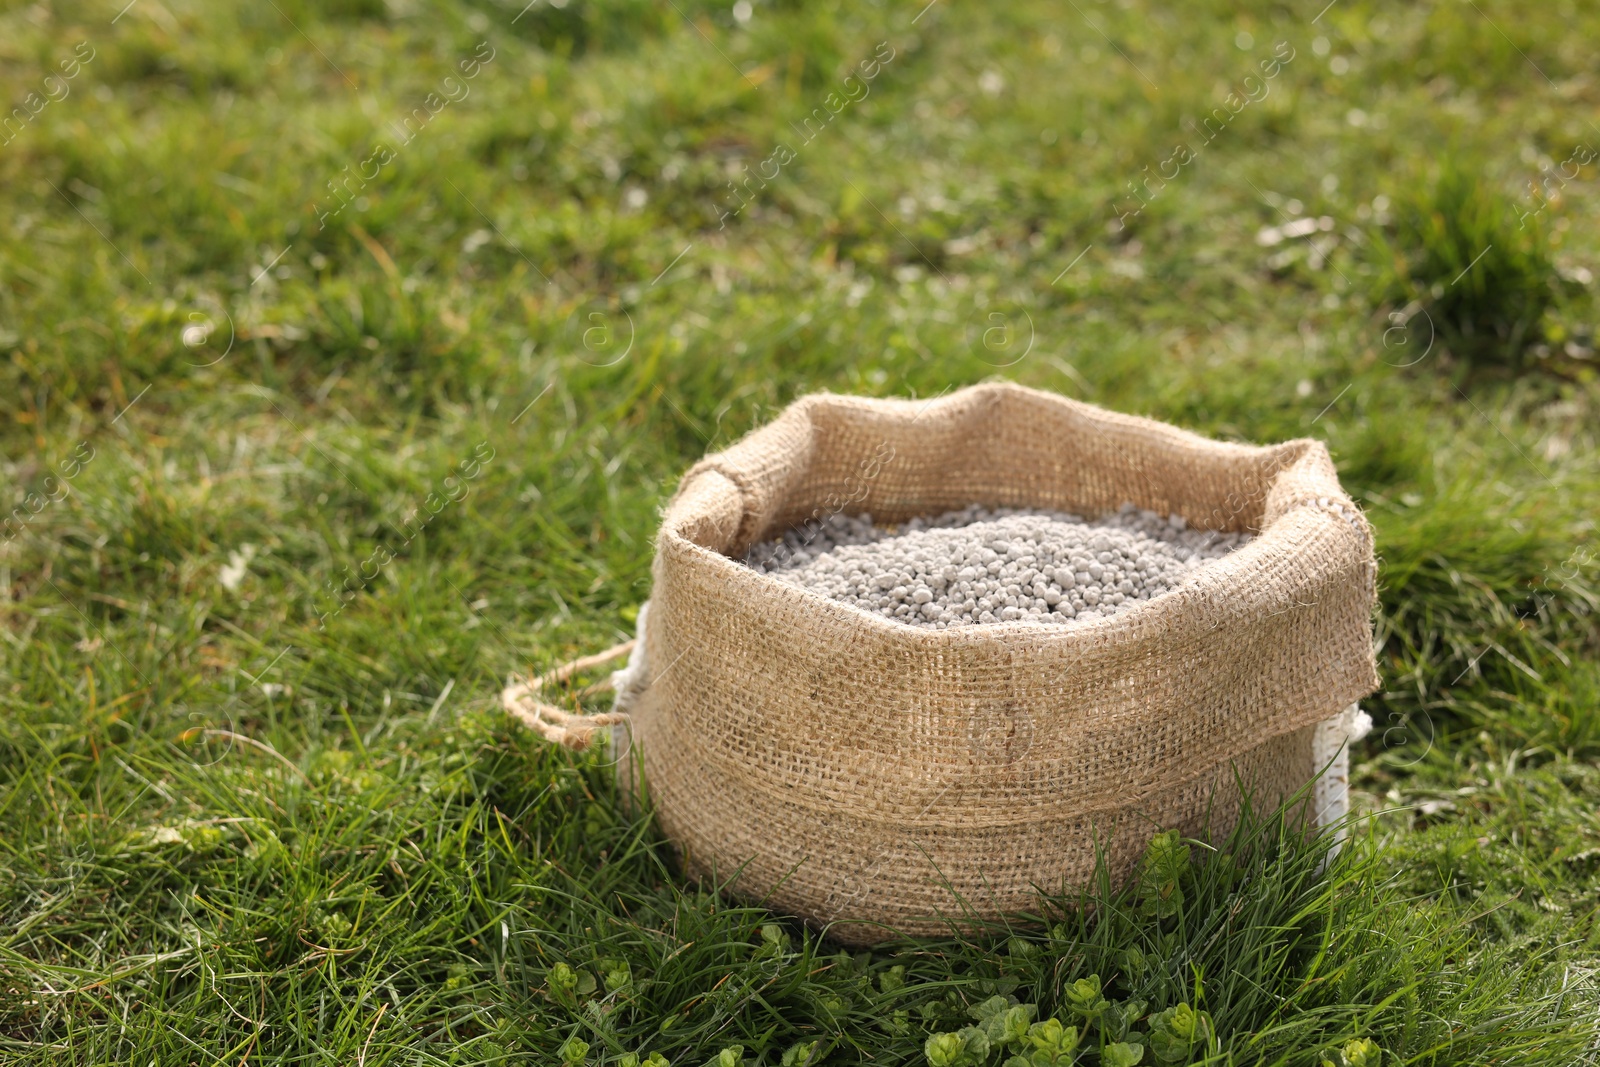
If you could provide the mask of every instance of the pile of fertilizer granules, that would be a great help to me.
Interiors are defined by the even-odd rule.
[[[1196,569],[1246,543],[1250,535],[1188,529],[1184,520],[1124,505],[1120,512],[1090,522],[1065,513],[973,507],[934,518],[911,520],[898,526],[874,526],[869,515],[829,517],[787,532],[782,539],[755,544],[744,561],[754,569],[835,600],[913,625],[932,628],[1015,621],[1062,624],[1092,620],[1126,611],[1175,587]]]

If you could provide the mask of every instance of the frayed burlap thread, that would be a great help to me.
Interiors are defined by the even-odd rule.
[[[1311,439],[1264,447],[1218,442],[1163,424],[1008,384],[983,384],[929,402],[812,395],[797,401],[774,422],[693,466],[663,514],[645,629],[650,654],[629,687],[627,742],[637,746],[639,766],[661,825],[694,873],[734,880],[733,890],[825,927],[846,942],[869,943],[894,934],[930,934],[1034,908],[1040,892],[1072,891],[1093,876],[1098,849],[1122,877],[1159,828],[1225,833],[1246,797],[1270,806],[1315,778],[1315,729],[1377,687],[1371,628],[1376,571],[1370,527],[1340,486],[1326,447]],[[1021,622],[932,630],[909,627],[818,596],[736,562],[754,541],[839,510],[890,523],[976,504],[1103,514],[1125,503],[1187,517],[1194,526],[1255,533],[1248,545],[1196,571],[1181,587],[1127,613],[1070,627]]]

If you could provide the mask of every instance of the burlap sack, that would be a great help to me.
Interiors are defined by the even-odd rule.
[[[1262,448],[1217,442],[1165,425],[1012,385],[991,383],[928,402],[817,395],[798,400],[775,422],[693,466],[666,510],[659,535],[651,603],[618,703],[632,718],[619,740],[637,746],[651,802],[689,869],[861,944],[899,933],[926,934],[1034,908],[1039,895],[1085,884],[1103,848],[1113,871],[1125,875],[1157,829],[1226,832],[1239,811],[1242,780],[1259,803],[1272,803],[1309,782],[1327,761],[1328,726],[1377,685],[1370,626],[1376,572],[1370,528],[1340,486],[1325,446],[1307,439]],[[736,563],[751,544],[811,518],[846,510],[891,522],[979,503],[1099,515],[1129,502],[1209,528],[1255,532],[1248,545],[1199,570],[1181,587],[1126,614],[1069,627],[1020,622],[940,630],[913,628],[817,596]]]

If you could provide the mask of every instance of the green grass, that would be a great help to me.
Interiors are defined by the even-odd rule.
[[[925,1039],[972,1023],[970,1008],[999,994],[1070,1021],[1070,983],[1099,974],[1109,999],[1209,1013],[1215,1063],[1334,1065],[1369,1038],[1389,1064],[1568,1064],[1600,1059],[1600,674],[1594,277],[1600,226],[1591,48],[1600,20],[1579,4],[1223,5],[754,2],[747,24],[720,2],[463,0],[303,1],[6,4],[0,15],[0,81],[22,111],[0,141],[0,425],[8,509],[0,567],[0,1064],[555,1063],[581,1039],[596,1066],[651,1052],[696,1067],[737,1045],[752,1064],[794,1067],[805,1042],[832,1064],[922,1064]],[[1263,812],[1185,869],[1181,912],[1159,917],[1103,885],[990,936],[900,942],[855,955],[724,887],[687,882],[647,817],[622,810],[605,759],[544,749],[495,709],[503,680],[624,638],[646,596],[657,511],[683,469],[813,389],[920,397],[998,376],[1242,441],[1320,436],[1378,531],[1382,593],[1377,729],[1352,760],[1362,823],[1336,863]],[[1234,91],[1256,95],[1212,137],[1200,123]],[[1282,42],[1294,51],[1262,93],[1245,82]],[[808,132],[803,121],[848,87],[859,99]],[[1333,226],[1272,243],[1265,231],[1326,215]],[[433,493],[457,496],[417,535],[411,515]],[[756,176],[782,145],[793,154],[764,186]],[[1193,159],[1154,182],[1180,141]]]
[[[1378,234],[1380,300],[1426,309],[1426,322],[1456,355],[1483,362],[1516,362],[1539,335],[1545,314],[1556,298],[1560,280],[1545,246],[1538,201],[1521,213],[1508,196],[1499,195],[1474,173],[1449,162],[1434,184],[1404,198],[1394,245]]]

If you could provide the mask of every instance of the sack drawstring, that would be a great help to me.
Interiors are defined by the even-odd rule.
[[[509,686],[501,693],[501,702],[506,711],[547,740],[577,751],[588,749],[598,729],[629,721],[626,712],[616,711],[590,715],[569,712],[539,700],[538,695],[546,685],[564,683],[578,673],[629,655],[634,649],[637,640],[629,640],[598,653],[574,659],[545,674]],[[580,690],[579,697],[611,690],[615,684],[610,680],[603,680]]]

